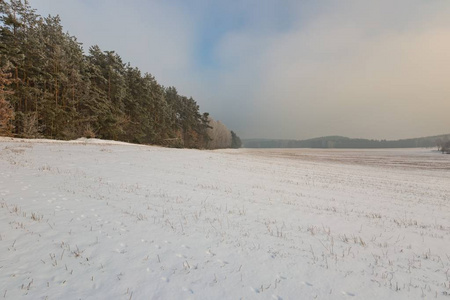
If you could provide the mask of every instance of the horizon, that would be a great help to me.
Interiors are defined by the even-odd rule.
[[[123,3],[119,1],[69,1],[33,0],[29,3],[41,16],[60,14],[64,30],[77,37],[86,50],[97,43],[102,50],[114,50],[123,60],[154,76],[164,86],[174,86],[184,95],[193,97],[204,111],[209,112],[213,118],[222,122],[244,139],[260,136],[274,136],[278,139],[307,139],[337,132],[343,136],[363,136],[368,139],[404,139],[420,136],[431,136],[450,128],[449,103],[450,86],[446,80],[450,75],[450,61],[446,58],[450,52],[450,2],[442,1],[425,2],[417,0],[411,1],[364,3],[353,1],[342,3],[336,0],[330,0],[318,3],[311,1],[289,1],[282,5],[268,1],[251,1],[243,3],[217,2],[213,4],[197,1],[187,4],[182,1],[165,2],[161,1]]]
[[[445,133],[443,134],[435,134],[427,136],[414,137],[395,139],[388,139],[380,138],[382,139],[377,139],[362,137],[354,137],[339,135],[330,135],[318,136],[310,138],[301,139],[289,138],[282,139],[276,138],[252,138],[244,138],[241,140],[295,140],[297,141],[308,140],[326,138],[335,137],[353,139],[375,140],[380,141],[384,140],[386,141],[390,141],[407,140],[414,139],[431,138],[445,136],[450,136],[450,133]]]

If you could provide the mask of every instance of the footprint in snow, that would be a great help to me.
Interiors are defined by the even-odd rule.
[[[353,293],[342,291],[341,293],[344,295],[352,296],[352,297],[356,295]]]
[[[275,294],[272,294],[272,298],[278,300],[282,300],[283,298]]]
[[[192,294],[194,294],[193,290],[186,287],[183,287],[182,290],[186,292],[188,292]]]
[[[161,277],[161,280],[165,282],[169,282],[170,281],[169,278],[165,277]]]
[[[313,286],[313,284],[310,284],[312,283],[302,281],[301,283],[304,285],[311,286]]]
[[[229,263],[226,261],[222,261],[224,260],[217,259],[217,262],[222,264],[225,265]]]
[[[250,290],[255,293],[260,293],[259,289],[251,287],[250,286]]]

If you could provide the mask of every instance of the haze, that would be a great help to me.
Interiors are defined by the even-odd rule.
[[[60,14],[65,30],[78,37],[86,50],[96,43],[104,50],[115,50],[124,60],[155,76],[162,85],[177,87],[180,93],[195,98],[202,110],[208,112],[244,138],[286,138],[299,139],[329,135],[385,139],[393,139],[434,135],[450,132],[450,82],[450,2],[445,0],[349,1],[261,1],[257,0],[241,1],[135,1],[101,0],[97,1],[35,0],[30,3],[42,16]]]

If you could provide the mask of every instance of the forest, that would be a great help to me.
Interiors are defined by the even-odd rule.
[[[438,147],[438,150],[444,152],[450,152],[450,134],[443,135],[409,139],[391,140],[382,140],[350,138],[339,136],[332,136],[322,137],[304,140],[286,140],[264,139],[251,139],[243,140],[244,147],[249,148],[355,148],[362,149],[385,148],[406,148],[429,147]]]
[[[120,56],[113,51],[104,51],[98,46],[91,46],[86,54],[81,44],[75,37],[64,31],[59,16],[40,17],[27,1],[13,0],[0,2],[0,135],[29,138],[74,139],[81,137],[86,137],[116,140],[135,143],[191,148],[210,149],[234,147],[238,148],[242,145],[239,137],[220,122],[212,119],[207,112],[201,113],[199,106],[193,98],[180,95],[175,87],[166,87],[158,83],[154,76],[148,73],[142,73],[138,68],[123,62]]]

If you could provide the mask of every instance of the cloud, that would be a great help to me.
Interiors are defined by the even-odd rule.
[[[450,21],[447,17],[450,12],[450,5],[443,2],[399,1],[394,5],[386,1],[366,2],[354,1],[339,5],[334,1],[330,1],[330,6],[325,8],[306,24],[293,24],[291,29],[285,32],[259,36],[250,30],[233,33],[224,38],[218,52],[225,65],[231,65],[236,76],[228,76],[229,85],[246,82],[249,89],[253,90],[249,124],[245,131],[245,136],[300,138],[334,134],[376,138],[399,138],[435,134],[448,131],[450,127],[450,118],[443,113],[450,111],[450,87],[448,80],[450,73],[450,61],[448,55],[450,48]]]

